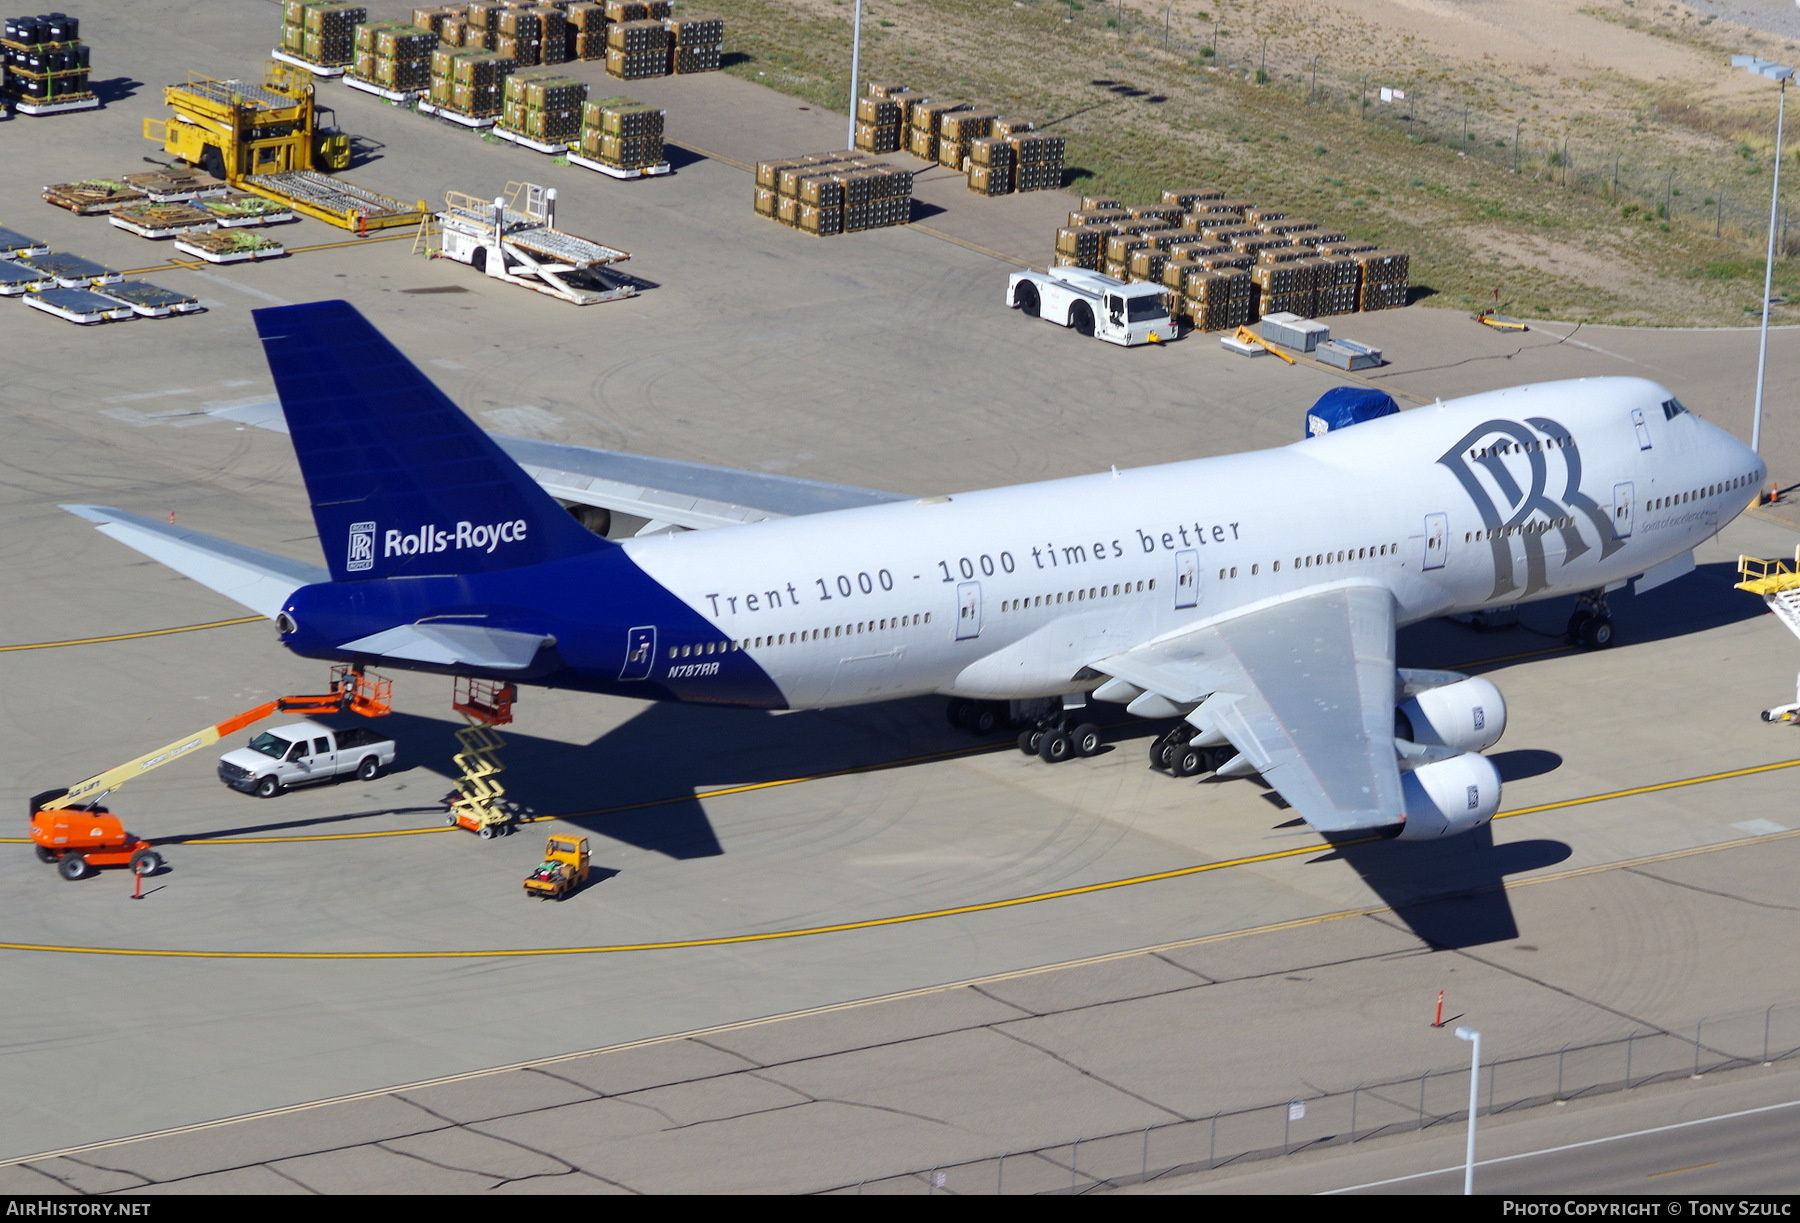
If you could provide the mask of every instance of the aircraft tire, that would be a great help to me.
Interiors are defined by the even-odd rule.
[[[951,698],[946,707],[946,718],[951,726],[958,729],[966,729],[969,725],[970,719],[974,709],[975,703],[965,698]]]
[[[1060,730],[1049,730],[1044,732],[1039,745],[1039,757],[1049,763],[1058,763],[1069,759],[1073,754],[1073,745],[1068,735]]]
[[[990,703],[983,702],[976,704],[970,712],[967,723],[968,727],[975,735],[984,737],[993,733],[1000,725],[1004,715]]]
[[[1595,616],[1589,618],[1581,629],[1579,640],[1583,647],[1590,650],[1607,648],[1612,645],[1615,637],[1615,627],[1609,616]]]
[[[1019,749],[1022,754],[1035,757],[1043,731],[1037,728],[1027,728],[1020,733],[1017,740]]]
[[[1572,614],[1567,626],[1566,635],[1571,642],[1579,643],[1583,642],[1587,624],[1594,618],[1592,613],[1583,610],[1579,610]]]
[[[1174,772],[1176,776],[1185,778],[1196,776],[1206,771],[1210,763],[1209,754],[1206,749],[1184,744],[1174,752]]]
[[[1091,723],[1084,723],[1076,727],[1071,733],[1071,741],[1076,754],[1083,757],[1090,757],[1096,754],[1103,745],[1098,727]]]

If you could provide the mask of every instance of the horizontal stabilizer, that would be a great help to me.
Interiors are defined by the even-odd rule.
[[[450,666],[459,665],[505,670],[518,670],[529,666],[541,647],[555,643],[552,637],[469,624],[421,623],[400,626],[342,644],[342,650],[396,659]]]
[[[105,506],[67,505],[60,507],[94,523],[102,533],[268,618],[275,618],[290,595],[300,587],[329,581],[326,569]]]

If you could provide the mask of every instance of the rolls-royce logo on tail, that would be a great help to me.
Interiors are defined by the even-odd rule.
[[[345,569],[352,572],[373,569],[377,524],[373,522],[362,522],[350,524]]]

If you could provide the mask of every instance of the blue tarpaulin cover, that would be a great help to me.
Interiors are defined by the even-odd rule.
[[[1379,390],[1354,386],[1340,386],[1326,392],[1308,411],[1305,422],[1305,437],[1311,437],[1398,412],[1397,404],[1391,396]]]

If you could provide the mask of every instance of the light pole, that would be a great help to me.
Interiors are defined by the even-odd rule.
[[[861,0],[856,0],[853,21],[853,45],[850,81],[849,114],[846,144],[846,148],[854,149],[857,100],[856,90],[859,71],[860,41],[860,26],[862,6]]]
[[[1475,1153],[1476,1119],[1478,1103],[1480,1055],[1480,1031],[1464,1026],[1455,1029],[1455,1034],[1459,1039],[1473,1043],[1472,1053],[1465,1176],[1463,1192],[1465,1196],[1472,1195],[1472,1179]]]
[[[1782,150],[1785,92],[1786,81],[1794,75],[1794,68],[1747,55],[1732,56],[1732,66],[1743,68],[1753,74],[1778,81],[1778,116],[1770,217],[1765,270],[1765,280],[1760,307],[1761,325],[1751,444],[1752,452],[1759,452],[1765,376],[1769,310],[1779,195],[1779,184]]]

